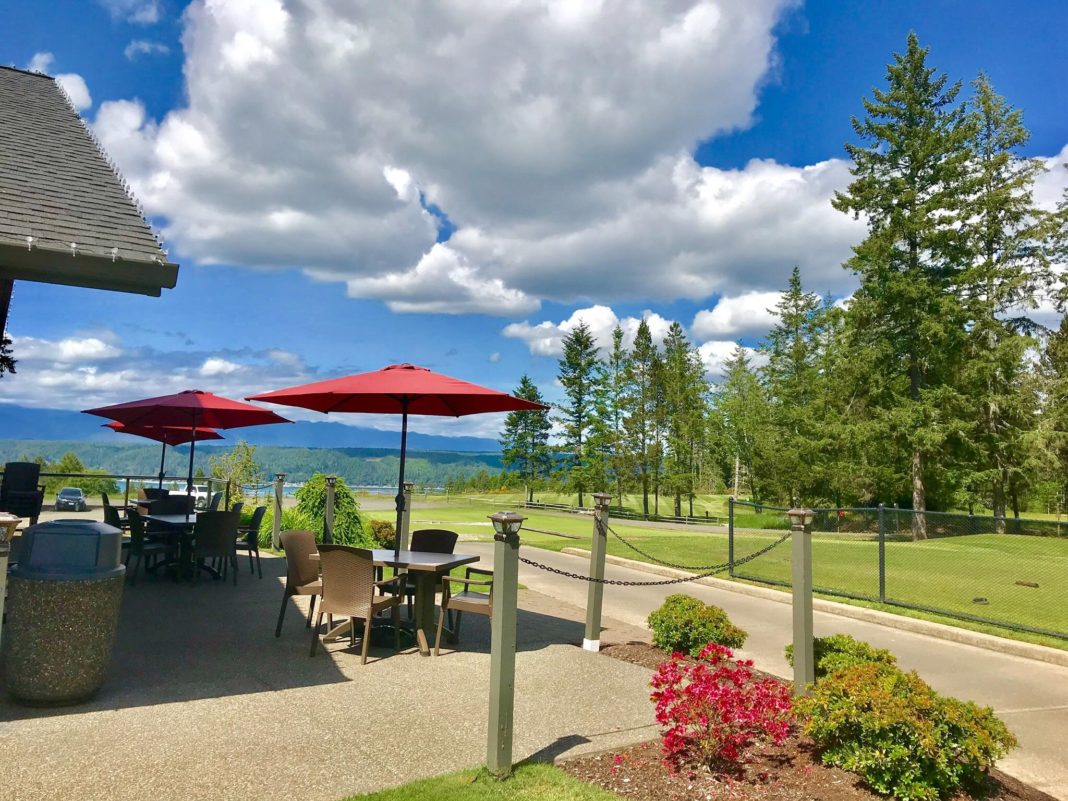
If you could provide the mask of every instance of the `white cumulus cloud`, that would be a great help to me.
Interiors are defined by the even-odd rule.
[[[762,336],[778,321],[773,307],[781,300],[781,292],[748,292],[734,297],[722,296],[712,309],[698,311],[691,326],[691,332],[698,339],[703,341],[727,337]]]
[[[165,55],[170,52],[170,48],[164,43],[142,39],[136,39],[129,42],[124,49],[124,56],[129,60],[134,60],[142,55]]]
[[[66,93],[75,109],[81,111],[92,106],[92,98],[86,82],[81,75],[74,73],[63,73],[54,75],[55,80]],[[50,75],[55,58],[51,52],[36,52],[26,66],[26,70],[39,72]]]
[[[646,320],[654,343],[659,344],[666,334],[672,322],[653,312],[647,310],[641,319],[629,316],[621,319],[609,306],[597,305],[575,310],[570,317],[558,323],[548,321],[532,324],[526,321],[507,325],[502,332],[505,336],[523,340],[534,355],[559,357],[563,351],[563,339],[581,323],[585,323],[590,329],[595,343],[603,352],[611,348],[613,331],[618,326],[624,331],[623,346],[628,349],[632,348],[637,329],[642,319]]]

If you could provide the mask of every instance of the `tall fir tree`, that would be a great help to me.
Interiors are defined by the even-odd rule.
[[[558,420],[563,430],[563,447],[568,457],[565,468],[567,485],[578,494],[578,506],[584,506],[584,493],[588,487],[589,460],[585,451],[589,434],[594,423],[594,383],[598,374],[599,356],[591,330],[585,322],[581,322],[563,338],[563,353],[559,361],[558,378],[564,391],[565,399],[556,405],[559,412]]]
[[[705,428],[703,411],[706,403],[707,387],[704,380],[702,363],[686,337],[681,324],[673,321],[665,337],[663,345],[663,374],[665,407],[665,482],[674,500],[674,516],[682,517],[682,501],[685,497],[689,504],[689,513],[692,514],[692,502],[695,491],[696,453]]]
[[[634,343],[625,368],[625,389],[623,399],[623,426],[626,437],[628,454],[641,490],[643,515],[649,516],[650,512],[649,498],[653,468],[654,417],[656,404],[654,383],[657,379],[657,349],[647,322],[643,318],[637,327]]]
[[[500,442],[502,450],[502,461],[506,469],[520,473],[523,479],[527,501],[532,501],[535,484],[549,475],[552,465],[552,460],[549,439],[552,427],[548,410],[511,411],[506,417]],[[538,388],[529,376],[524,373],[515,392],[515,396],[532,402],[544,404],[544,400]]]
[[[847,144],[853,179],[846,191],[837,193],[833,203],[841,211],[866,218],[869,233],[846,264],[861,280],[848,312],[859,353],[854,357],[871,367],[863,379],[881,436],[904,442],[909,452],[908,480],[913,510],[913,536],[925,539],[928,482],[952,444],[949,439],[961,429],[962,402],[952,382],[965,347],[966,311],[956,290],[968,251],[962,223],[966,213],[969,151],[969,133],[965,111],[956,101],[960,86],[927,65],[927,51],[910,32],[905,53],[896,55],[887,70],[887,89],[873,89],[873,99],[864,99],[865,119],[853,119],[853,128],[865,145]]]
[[[745,350],[739,345],[726,363],[724,379],[715,390],[713,401],[716,414],[729,446],[730,458],[738,464],[742,483],[748,485],[750,496],[759,503],[767,499],[766,484],[769,462],[774,452],[772,432],[768,424],[771,414],[766,394]]]

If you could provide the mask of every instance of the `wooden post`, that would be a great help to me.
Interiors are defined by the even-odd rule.
[[[813,625],[813,593],[811,531],[809,526],[813,513],[807,509],[791,509],[788,513],[792,522],[792,562],[794,685],[795,696],[807,695],[814,680]]]
[[[334,527],[335,507],[336,485],[336,476],[330,475],[325,478],[326,486],[325,491],[324,520],[323,543],[334,543]]]
[[[512,760],[518,573],[519,529],[525,517],[511,512],[499,512],[490,516],[496,531],[494,538],[494,571],[493,602],[491,622],[491,663],[487,758],[487,769],[500,779],[512,774]]]
[[[590,561],[590,577],[597,580],[588,582],[588,593],[586,623],[582,649],[594,652],[599,652],[601,624],[603,589],[604,585],[601,581],[604,577],[607,536],[611,495],[606,493],[594,493],[595,509]]]
[[[280,549],[280,538],[281,528],[282,506],[284,487],[285,474],[281,473],[277,473],[275,477],[274,486],[274,505],[272,535],[272,547],[275,551]]]

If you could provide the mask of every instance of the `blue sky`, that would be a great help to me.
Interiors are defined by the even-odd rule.
[[[551,7],[547,18],[445,15],[431,23],[376,9],[321,18],[304,4],[236,1],[189,8],[172,0],[0,4],[0,60],[24,68],[43,53],[50,73],[81,77],[92,99],[82,112],[123,170],[182,266],[178,286],[157,299],[25,283],[17,286],[9,326],[25,362],[0,387],[11,402],[70,408],[125,398],[124,369],[143,375],[135,390],[197,384],[238,395],[405,360],[507,390],[525,370],[553,397],[554,339],[579,317],[610,326],[652,312],[654,321],[681,320],[700,345],[711,372],[736,340],[751,346],[767,326],[766,305],[797,263],[813,290],[846,296],[853,285],[839,265],[862,230],[828,209],[828,196],[848,178],[842,145],[852,138],[850,119],[914,29],[939,69],[967,82],[981,69],[1024,115],[1033,136],[1026,153],[1056,161],[1068,142],[1068,58],[1060,40],[1068,26],[1068,5],[1062,2],[938,2],[670,4],[639,19],[607,18],[611,3]],[[422,206],[439,204],[458,230],[445,244]],[[423,426],[434,433],[490,433],[492,421]],[[1066,180],[1053,174],[1041,191],[1053,198]],[[467,44],[459,57],[449,53],[446,33]]]

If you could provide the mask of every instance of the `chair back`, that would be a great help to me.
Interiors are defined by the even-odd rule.
[[[216,511],[200,513],[197,517],[194,533],[195,537],[195,544],[194,548],[196,555],[209,557],[220,556],[230,556],[236,552],[237,529],[240,521],[239,515],[234,512]]]
[[[174,494],[161,499],[152,506],[152,514],[174,515],[191,513],[194,509],[194,500],[191,496]]]
[[[34,462],[9,462],[5,464],[3,479],[0,483],[0,498],[11,492],[31,492],[37,490],[40,476],[40,465]]]
[[[223,497],[223,492],[214,492],[211,498],[208,505],[208,511],[214,511],[218,510],[218,509]]]
[[[315,536],[312,532],[303,530],[289,530],[280,532],[280,541],[286,557],[287,567],[286,587],[288,591],[294,591],[298,587],[315,582],[319,577],[319,565],[309,557],[317,551]]]
[[[105,524],[121,529],[122,527],[122,521],[117,508],[109,505],[104,505],[103,510]]]
[[[264,517],[267,510],[267,506],[259,506],[254,510],[248,527],[248,531],[251,539],[258,538],[258,534]]]
[[[238,513],[240,515],[243,509],[244,503],[241,501],[239,501],[234,503],[231,510]]]
[[[101,493],[102,503],[103,507],[107,508],[107,507],[111,506],[108,493],[103,491]]]
[[[128,511],[127,519],[129,523],[130,539],[130,548],[132,553],[136,554],[143,548],[145,541],[145,521],[138,511],[132,509]],[[105,507],[105,521],[107,521],[107,511],[108,507]]]
[[[413,551],[420,551],[443,554],[452,554],[458,539],[458,533],[449,530],[437,529],[423,529],[412,532],[409,549]]]
[[[162,488],[142,487],[139,491],[139,498],[142,498],[146,500],[154,500],[170,496],[169,495],[169,490]]]
[[[372,551],[351,546],[323,543],[319,548],[322,573],[323,598],[321,609],[326,612],[345,614],[369,619],[374,595],[375,570]]]

